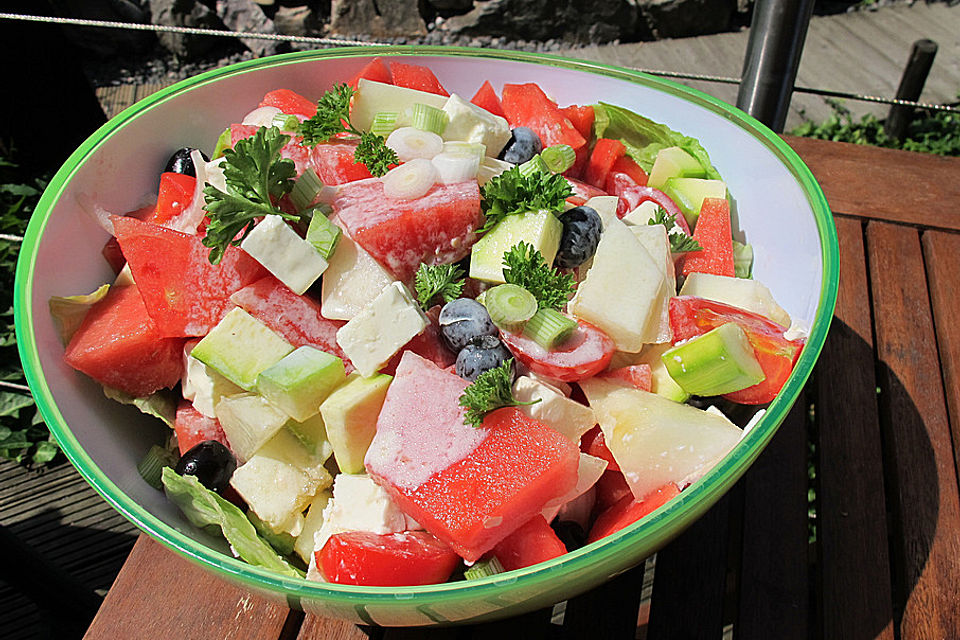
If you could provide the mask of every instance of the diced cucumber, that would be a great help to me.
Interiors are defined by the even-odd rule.
[[[683,177],[702,178],[706,177],[706,173],[697,159],[679,147],[670,147],[659,150],[648,178],[647,186],[654,188],[661,189],[668,179],[674,177]]]
[[[209,366],[235,384],[246,390],[253,389],[261,372],[279,361],[295,349],[292,345],[265,325],[245,311],[238,307],[231,310],[194,348],[190,355]]]
[[[675,177],[667,179],[662,189],[679,207],[690,227],[694,227],[705,198],[726,198],[726,186],[723,181],[694,178]]]
[[[743,330],[738,324],[730,322],[664,352],[661,357],[671,376],[683,389],[692,394],[706,396],[719,395],[741,390],[764,381],[765,375]]]
[[[257,389],[266,399],[282,409],[297,421],[302,422],[318,413],[320,405],[330,392],[344,381],[346,376],[343,362],[340,358],[310,346],[306,345],[294,350],[272,366],[260,373],[257,380]]]
[[[307,231],[306,239],[324,259],[329,260],[338,245],[342,235],[341,229],[320,212],[315,211]]]
[[[364,131],[369,131],[377,112],[396,112],[401,113],[419,103],[436,107],[442,109],[447,101],[446,97],[422,91],[375,82],[361,78],[358,82],[357,90],[353,98],[350,117],[351,124],[358,129]]]
[[[355,371],[347,377],[346,383],[334,390],[320,406],[320,413],[325,423],[327,436],[332,446],[337,463],[343,473],[364,473],[364,457],[376,431],[376,422],[384,401],[387,390],[393,378],[385,374],[379,374],[365,378]]]
[[[333,455],[333,448],[328,438],[323,417],[318,413],[303,422],[292,420],[286,424],[286,428],[290,430],[300,441],[311,455],[325,462]]]
[[[262,396],[252,393],[224,397],[216,406],[216,415],[233,451],[241,463],[252,457],[258,449],[284,427],[290,418],[285,412],[265,400]]]
[[[470,277],[496,283],[504,283],[503,268],[503,255],[522,240],[532,245],[535,250],[539,251],[548,265],[552,265],[558,249],[564,226],[553,213],[544,211],[508,216],[501,221],[474,245],[471,256]]]

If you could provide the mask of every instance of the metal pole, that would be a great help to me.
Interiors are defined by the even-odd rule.
[[[923,39],[914,42],[907,65],[904,69],[896,95],[897,99],[913,101],[918,100],[921,94],[939,46],[933,40]],[[914,111],[912,107],[901,105],[893,105],[890,110],[883,129],[891,138],[899,140],[903,138]]]
[[[754,8],[737,102],[737,106],[756,118],[777,132],[782,132],[785,123],[808,26],[814,5],[814,0],[757,0]]]

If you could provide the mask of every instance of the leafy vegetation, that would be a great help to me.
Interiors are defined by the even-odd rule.
[[[792,131],[792,135],[819,139],[877,146],[947,156],[960,156],[960,114],[946,111],[918,111],[916,117],[909,123],[903,140],[892,139],[883,129],[884,121],[870,114],[864,115],[858,121],[839,100],[827,100],[834,113],[823,123],[806,122]]]
[[[0,155],[0,235],[0,305],[0,382],[25,385],[15,338],[12,302],[15,267],[20,245],[19,241],[8,236],[21,236],[46,184],[44,180],[28,176],[10,159]],[[59,449],[37,411],[32,397],[28,392],[0,386],[0,457],[17,461],[44,464],[54,459]]]

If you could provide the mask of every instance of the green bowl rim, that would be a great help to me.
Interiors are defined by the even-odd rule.
[[[828,203],[808,167],[778,135],[744,112],[698,90],[634,70],[547,54],[436,46],[385,46],[381,47],[355,47],[297,52],[253,60],[206,72],[164,88],[129,107],[100,127],[70,156],[48,185],[27,228],[17,265],[14,307],[17,339],[25,375],[39,409],[68,459],[106,501],[159,542],[195,561],[253,588],[306,599],[333,600],[352,605],[415,601],[417,596],[439,602],[467,597],[476,598],[503,593],[503,589],[534,586],[561,573],[572,573],[621,554],[623,548],[646,539],[665,542],[711,505],[736,482],[771,439],[801,391],[824,344],[835,307],[839,278],[839,251],[835,225]],[[32,275],[39,243],[53,205],[82,162],[125,123],[183,91],[257,68],[276,67],[319,58],[373,57],[382,55],[452,58],[465,57],[538,64],[586,72],[639,84],[683,98],[733,122],[762,142],[791,172],[803,190],[814,213],[822,249],[822,285],[816,315],[806,345],[792,375],[760,421],[722,461],[672,501],[643,520],[597,542],[538,565],[475,581],[400,588],[365,587],[313,582],[286,577],[232,558],[197,542],[153,515],[120,490],[85,453],[61,415],[44,377],[32,328]]]

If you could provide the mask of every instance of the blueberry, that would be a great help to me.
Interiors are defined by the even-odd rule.
[[[589,259],[595,254],[600,238],[602,227],[600,216],[592,207],[580,206],[569,210],[559,216],[563,229],[559,247],[554,262],[556,266],[564,268],[572,268],[577,267]]]
[[[181,475],[195,475],[201,484],[214,491],[222,491],[228,484],[231,477],[237,466],[237,461],[229,449],[219,442],[211,440],[207,440],[199,443],[182,455],[174,470]]]
[[[164,171],[183,174],[196,177],[196,172],[193,161],[190,153],[196,149],[188,147],[183,147],[174,152],[167,162]],[[207,162],[209,162],[209,158],[201,151],[201,157]]]
[[[503,160],[516,164],[520,164],[529,160],[539,153],[543,148],[542,143],[538,135],[531,129],[527,127],[517,127],[512,130],[510,139],[506,144],[498,157]]]
[[[472,382],[485,371],[498,367],[506,360],[512,357],[511,353],[497,337],[485,335],[475,339],[469,343],[459,352],[456,362],[456,373],[461,377]]]
[[[460,298],[447,303],[441,310],[439,317],[439,323],[443,340],[453,352],[457,353],[471,341],[482,336],[497,336],[497,330],[484,306],[474,300],[467,298]]]

